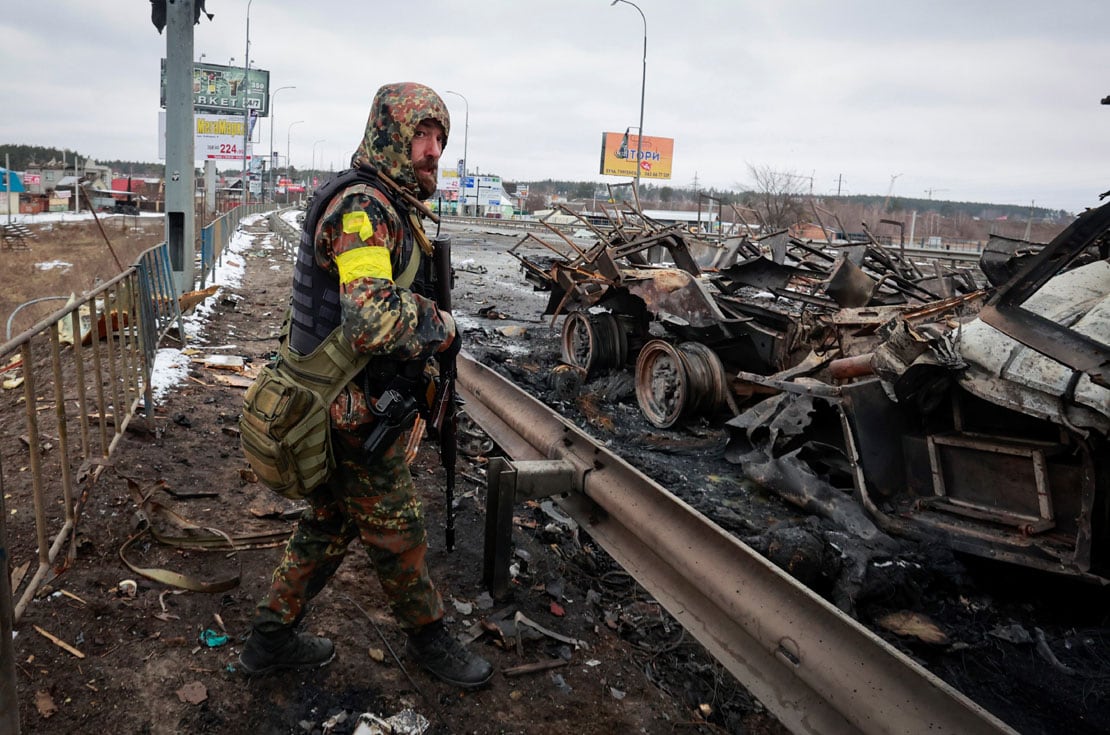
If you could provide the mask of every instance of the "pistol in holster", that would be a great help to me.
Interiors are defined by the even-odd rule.
[[[388,388],[369,408],[375,419],[369,434],[363,442],[362,448],[366,462],[372,462],[380,459],[388,448],[394,444],[403,432],[412,426],[418,414],[417,401],[410,395],[406,395],[394,388]]]

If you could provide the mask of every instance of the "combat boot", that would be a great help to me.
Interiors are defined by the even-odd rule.
[[[249,636],[239,657],[240,666],[247,674],[259,674],[283,668],[308,668],[321,667],[327,664],[334,658],[335,652],[333,643],[327,638],[314,636],[306,633],[297,633],[290,627],[270,632],[263,632],[256,628]]]
[[[493,667],[487,660],[469,650],[449,634],[442,622],[436,622],[409,636],[406,646],[406,655],[427,671],[442,680],[463,689],[471,689],[479,687],[487,683],[493,675]]]

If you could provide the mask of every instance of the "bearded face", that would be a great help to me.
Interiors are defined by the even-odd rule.
[[[414,134],[411,151],[411,159],[421,199],[426,199],[436,191],[438,163],[446,142],[446,136],[441,125],[433,119],[427,119],[420,122],[416,127]]]

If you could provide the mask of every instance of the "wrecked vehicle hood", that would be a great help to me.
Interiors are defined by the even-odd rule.
[[[1103,434],[1110,434],[1110,389],[1093,382],[1090,377],[1021,343],[979,319],[964,326],[960,339],[960,352],[969,367],[959,378],[960,386],[969,392],[993,403],[1036,416],[1064,426],[1091,429]],[[1025,309],[1104,344],[1110,344],[1110,262],[1100,260],[1065,272],[1055,277],[1025,302]]]

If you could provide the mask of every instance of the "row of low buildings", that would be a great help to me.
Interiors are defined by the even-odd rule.
[[[62,212],[89,208],[90,202],[93,209],[137,214],[141,209],[156,211],[163,198],[163,183],[161,179],[121,176],[115,176],[110,168],[89,160],[71,163],[52,160],[44,164],[32,163],[20,172],[0,168],[0,214],[14,213],[33,214],[45,212]],[[87,195],[78,201],[76,194],[79,186]]]

